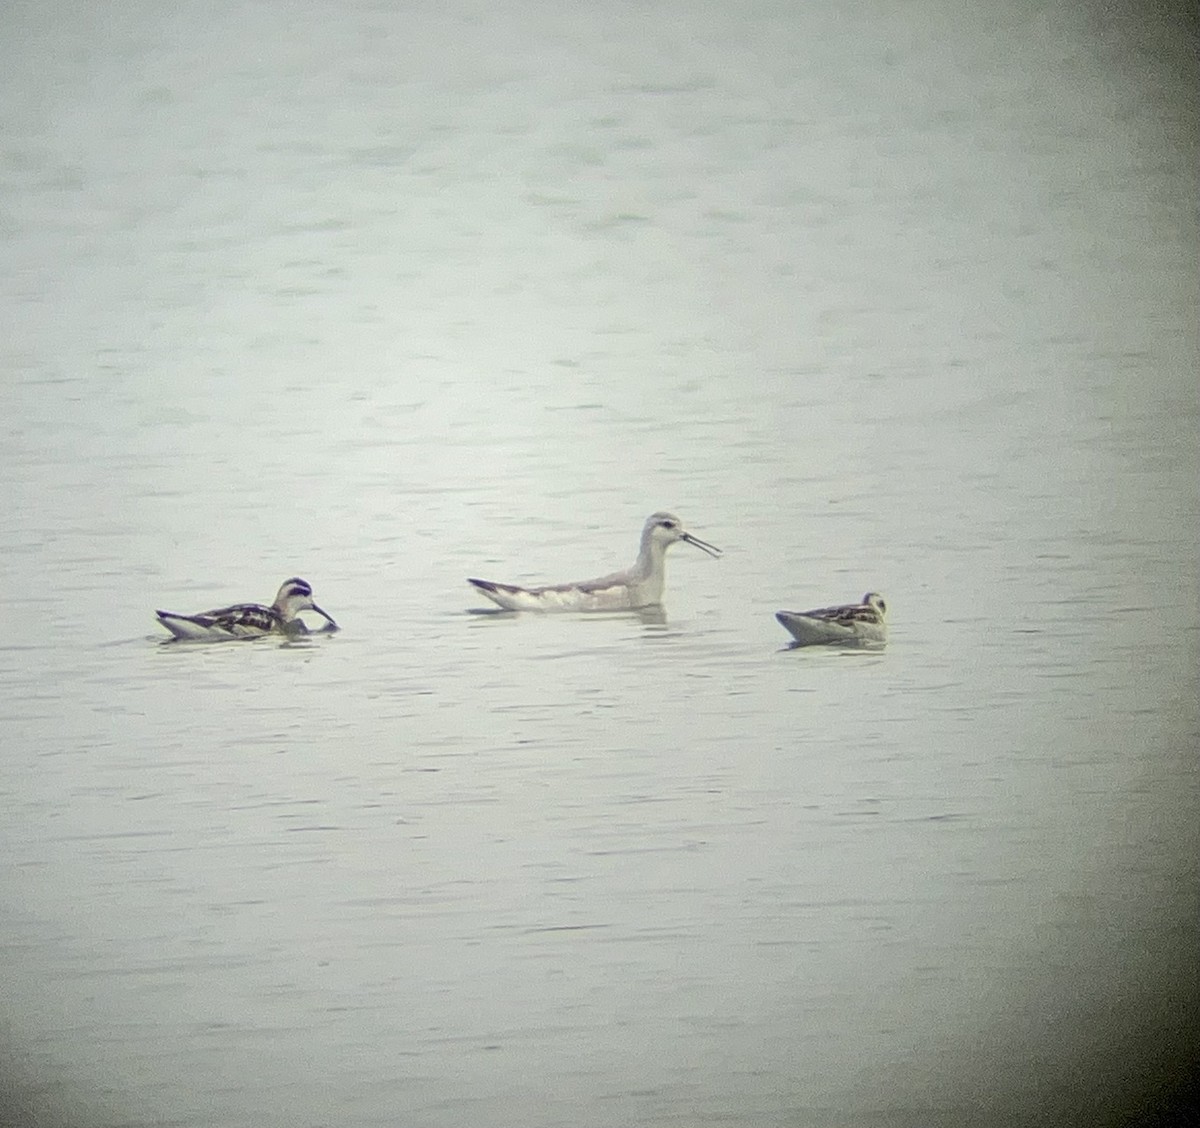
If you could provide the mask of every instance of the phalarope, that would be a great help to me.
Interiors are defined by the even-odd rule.
[[[678,517],[666,512],[657,512],[647,519],[642,530],[638,558],[630,568],[591,580],[529,588],[472,578],[467,580],[475,589],[502,608],[513,611],[623,611],[653,606],[661,603],[664,585],[665,554],[668,547],[679,540],[688,543],[715,557],[721,554],[720,550],[685,531]]]
[[[311,610],[324,617],[335,631],[338,627],[334,619],[312,600],[312,587],[302,579],[294,576],[283,583],[272,605],[238,604],[190,615],[184,615],[160,610],[156,612],[159,622],[178,639],[207,641],[256,638],[271,633],[303,633],[307,630],[298,616],[300,611]]]
[[[836,643],[885,643],[887,636],[886,615],[887,609],[883,596],[869,591],[859,603],[808,610],[801,612],[778,611],[775,617],[791,634],[798,645],[814,645]]]

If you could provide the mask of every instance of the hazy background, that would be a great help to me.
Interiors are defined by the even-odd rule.
[[[0,17],[0,837],[0,1037],[9,1123],[181,1126],[808,1126],[1131,1123],[1177,1103],[1196,1051],[1198,529],[1196,28],[1164,7],[1002,3],[345,3],[215,3],[9,4]],[[719,562],[681,545],[671,553],[665,617],[480,617],[463,577],[566,581],[629,564],[644,516],[665,507],[727,553]],[[269,598],[296,573],[346,629],[303,645],[160,646],[151,612]],[[893,641],[881,655],[789,650],[772,612],[858,598],[868,588],[888,597]]]

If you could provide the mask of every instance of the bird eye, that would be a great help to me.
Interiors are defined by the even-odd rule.
[[[665,520],[660,523],[661,527],[668,529],[672,529],[676,527],[674,521]]]

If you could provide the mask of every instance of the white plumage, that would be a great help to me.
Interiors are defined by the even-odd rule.
[[[502,608],[511,611],[624,611],[659,605],[662,600],[665,578],[665,553],[670,545],[680,541],[691,544],[714,556],[720,556],[720,550],[687,532],[677,516],[666,512],[657,512],[647,519],[642,530],[637,561],[627,569],[589,580],[528,588],[474,578],[467,580],[475,589]]]

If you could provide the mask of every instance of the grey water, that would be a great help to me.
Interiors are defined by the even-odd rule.
[[[1051,1124],[1136,1112],[1147,1044],[1169,1064],[1194,999],[1198,568],[1196,103],[1189,43],[1163,15],[1068,3],[748,4],[259,2],[74,4],[57,0],[0,15],[0,843],[0,1034],[15,1122],[233,1127]],[[664,507],[725,556],[673,547],[662,616],[482,616],[465,576],[524,582],[581,579],[630,564],[643,517]],[[287,576],[303,575],[342,632],[286,642],[162,646],[152,612],[268,600]],[[791,650],[773,612],[855,600],[871,589],[888,598],[892,637],[883,652]]]

